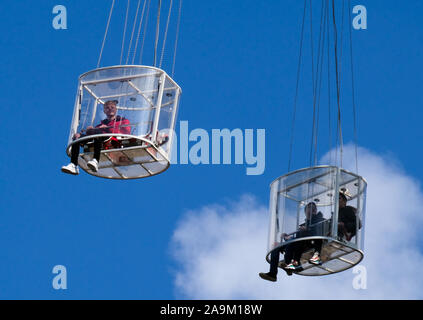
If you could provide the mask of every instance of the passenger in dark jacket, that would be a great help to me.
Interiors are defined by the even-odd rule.
[[[340,192],[339,195],[339,202],[338,225],[338,237],[344,237],[348,241],[352,240],[350,239],[355,236],[357,231],[357,219],[356,215],[357,209],[351,206],[347,206],[347,198],[344,193]],[[361,221],[359,221],[359,229],[361,229]]]
[[[284,256],[285,264],[284,269],[288,275],[292,275],[292,272],[299,272],[303,270],[300,261],[302,255],[304,251],[311,247],[315,249],[315,251],[320,252],[322,245],[322,240],[313,240],[312,244],[310,240],[299,241],[295,241],[289,244],[284,247],[285,254]],[[305,208],[306,219],[304,224],[300,225],[299,230],[291,236],[284,234],[282,236],[285,240],[298,239],[311,236],[322,235],[322,224],[321,222],[325,220],[322,213],[317,211],[317,207],[314,202],[310,202]],[[266,280],[272,281],[276,281],[277,277],[279,258],[280,250],[276,250],[271,253],[270,271],[267,273],[259,273],[260,277]]]

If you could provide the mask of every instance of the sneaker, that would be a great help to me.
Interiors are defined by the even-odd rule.
[[[300,272],[304,270],[301,264],[297,264],[291,263],[287,265],[284,268],[284,270],[288,272],[288,271],[293,272]]]
[[[259,275],[262,279],[270,281],[275,282],[277,281],[277,277],[269,273],[261,273],[263,272],[259,273]]]
[[[77,175],[79,174],[79,169],[75,164],[71,163],[67,164],[69,165],[63,166],[62,165],[61,171],[68,174]]]
[[[93,159],[87,163],[87,165],[89,168],[90,169],[95,172],[99,171],[98,170],[98,161],[95,159]]]
[[[313,264],[314,265],[321,265],[322,263],[320,256],[321,255],[317,252],[315,252],[312,257],[313,258],[309,259],[309,263]]]
[[[288,276],[292,276],[293,273],[292,270],[286,269],[287,264],[283,261],[280,261],[278,265],[278,267],[283,269],[287,274]]]

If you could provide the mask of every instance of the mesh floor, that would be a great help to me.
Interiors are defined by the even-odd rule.
[[[94,172],[87,167],[87,162],[93,158],[93,152],[87,152],[80,155],[79,164],[82,169],[88,173],[100,177],[114,179],[128,179],[141,178],[155,175],[165,170],[169,167],[169,163],[157,150],[152,147],[134,147],[126,149],[124,148],[120,149],[108,150],[102,151],[99,162],[98,171]]]

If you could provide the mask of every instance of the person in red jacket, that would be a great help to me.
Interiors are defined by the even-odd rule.
[[[104,103],[104,113],[106,114],[107,118],[101,121],[101,123],[95,127],[90,126],[86,128],[86,132],[77,133],[72,137],[75,140],[85,136],[114,133],[130,134],[131,129],[129,120],[123,117],[116,115],[117,111],[117,100],[111,100]],[[109,148],[114,146],[117,140],[113,137],[99,137],[92,140],[88,140],[81,142],[76,142],[71,148],[71,163],[61,168],[62,172],[75,175],[79,174],[78,163],[78,159],[80,150],[80,146],[90,141],[94,141],[94,158],[87,163],[88,167],[96,173],[98,170],[98,164],[100,157],[100,153],[104,143],[106,142],[105,148]]]

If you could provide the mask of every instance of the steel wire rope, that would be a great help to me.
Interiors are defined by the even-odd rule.
[[[162,48],[161,52],[161,56],[159,64],[159,68],[161,68],[163,60],[165,48],[167,37],[168,29],[171,15],[173,3],[173,0],[170,0],[168,15],[165,30],[163,40]]]
[[[159,40],[160,24],[161,6],[162,1],[160,0],[158,0],[158,9],[156,27],[156,33],[154,47],[154,57],[153,64],[155,68],[157,65],[157,48]]]
[[[128,0],[127,5],[126,14],[125,18],[124,29],[122,38],[122,42],[121,51],[120,60],[119,64],[121,65],[122,64],[124,49],[125,42],[126,38],[126,34],[128,21],[129,12],[130,4],[130,0]]]
[[[319,95],[320,100],[321,76],[321,51],[323,50],[322,39],[324,35],[323,19],[324,15],[323,13],[324,9],[324,1],[322,1],[321,14],[320,20],[319,35],[318,48],[317,57],[316,76],[313,82],[315,82],[313,85],[314,88],[313,93],[313,120],[311,141],[310,148],[310,155],[309,162],[311,167],[314,163],[315,165],[315,160],[317,145],[318,111],[317,112],[317,118],[316,115],[316,108],[317,96]]]
[[[357,112],[355,100],[355,84],[354,73],[353,56],[352,35],[352,28],[351,24],[349,28],[350,54],[351,78],[352,90],[352,96],[353,116],[354,138],[355,152],[356,172],[358,175],[358,145],[357,124]],[[351,11],[352,9],[350,0],[348,0],[349,21],[351,21]]]
[[[291,166],[292,154],[294,138],[295,128],[296,113],[297,109],[297,104],[299,88],[299,84],[301,67],[302,57],[302,53],[304,34],[304,29],[306,12],[307,4],[307,0],[304,0],[304,4],[303,15],[301,31],[300,44],[299,56],[297,70],[296,89],[294,99],[294,106],[292,122],[291,127],[291,135],[289,152],[288,165],[288,172],[290,172]]]
[[[138,18],[139,8],[140,8],[141,0],[138,0],[137,8],[136,11],[132,28],[131,36],[126,59],[126,63],[125,64],[127,65],[129,61],[130,51],[131,53],[132,44],[134,36],[136,26]]]
[[[317,105],[316,126],[314,135],[315,135],[314,157],[314,161],[313,165],[315,166],[317,165],[318,145],[319,122],[320,116],[321,91],[322,86],[323,68],[325,48],[326,34],[326,13],[327,11],[325,6],[322,10],[324,13],[322,11],[323,21],[323,27],[321,26],[323,28],[322,41],[322,45],[320,57],[320,61],[318,61],[318,65],[320,65],[320,69],[318,73],[319,82],[318,86],[317,97]],[[320,43],[319,46],[320,48]]]
[[[338,123],[339,144],[340,148],[340,165],[342,168],[343,160],[343,146],[342,127],[341,117],[340,94],[340,90],[338,62],[338,56],[337,45],[338,47],[337,38],[337,28],[336,23],[335,6],[335,2],[336,1],[332,0],[332,14],[334,30],[334,47],[336,78],[337,99],[338,115],[337,123]]]
[[[137,52],[138,45],[141,32],[142,22],[143,24],[145,10],[146,4],[146,0],[144,0],[143,9],[142,8],[141,18],[139,24],[138,30],[137,33],[137,37],[135,43],[134,53],[133,55],[132,62],[130,63],[134,64],[135,59]]]
[[[108,20],[106,26],[105,34],[104,35],[102,44],[98,60],[97,64],[97,68],[99,68],[100,65],[103,52],[106,40],[112,16],[115,3],[115,0],[113,0],[112,3],[111,8],[109,14]]]
[[[141,66],[142,62],[144,47],[145,39],[147,35],[147,31],[149,19],[150,6],[151,0],[148,0],[147,6],[146,19],[144,27],[144,32],[143,30],[144,37],[143,35],[140,51],[139,65],[140,64]]]
[[[176,60],[177,49],[179,34],[180,25],[182,8],[182,0],[180,0],[179,3],[178,15],[176,31],[175,41],[173,57],[172,70],[171,75],[172,73],[172,78],[174,77]]]

